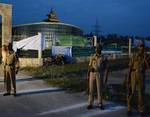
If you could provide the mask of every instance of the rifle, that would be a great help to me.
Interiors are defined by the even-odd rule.
[[[87,73],[86,81],[87,85],[86,83],[87,87],[87,91],[86,89],[88,95],[89,93],[89,80],[90,74],[89,67]]]
[[[89,95],[89,84],[90,76],[90,72],[94,72],[94,68],[90,65],[88,68],[87,75],[87,79],[86,77],[87,81],[87,92]]]
[[[131,71],[132,73],[131,68],[129,68],[129,72],[128,73],[126,83],[127,93],[128,97],[131,93]]]

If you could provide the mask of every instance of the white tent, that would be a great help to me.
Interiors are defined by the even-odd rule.
[[[31,50],[38,50],[39,51],[39,55],[40,57],[42,53],[42,49],[43,51],[45,48],[45,40],[44,36],[40,33],[37,33],[39,34],[25,39],[19,40],[21,41],[14,42],[14,47],[12,48],[16,49]]]
[[[37,33],[39,34],[25,39],[23,39],[21,40],[16,42],[16,44],[15,42],[16,48],[26,50],[41,50],[39,49],[44,50],[45,46],[45,40],[44,36],[40,33]]]

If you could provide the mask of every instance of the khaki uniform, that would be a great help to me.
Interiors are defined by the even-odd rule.
[[[13,51],[9,51],[6,56],[6,88],[8,93],[11,93],[11,82],[12,80],[12,84],[14,91],[15,94],[16,92],[16,68],[19,68],[19,62],[17,54]]]
[[[131,111],[132,107],[131,106],[131,102],[133,98],[133,96],[137,85],[138,95],[138,108],[139,112],[144,112],[144,99],[145,83],[145,76],[146,64],[148,63],[147,60],[147,55],[145,54],[144,53],[142,57],[138,52],[137,54],[136,54],[132,57],[130,61],[129,66],[131,70],[131,91],[128,96],[127,99],[128,111]]]
[[[90,73],[89,78],[89,101],[88,99],[89,105],[92,105],[93,103],[93,92],[94,82],[96,79],[97,94],[97,100],[98,104],[102,104],[102,96],[103,86],[104,74],[105,70],[107,67],[107,59],[105,58],[101,55],[94,54],[90,59],[89,66]]]

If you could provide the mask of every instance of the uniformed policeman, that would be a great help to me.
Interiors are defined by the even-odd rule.
[[[19,66],[19,60],[17,54],[13,51],[12,46],[12,45],[10,42],[8,45],[8,52],[6,56],[6,88],[7,92],[3,94],[5,95],[4,96],[10,95],[11,93],[11,83],[12,81],[13,91],[13,95],[16,96],[16,73],[18,72]]]
[[[129,95],[127,97],[127,106],[128,104],[127,114],[131,114],[132,109],[131,104],[133,97],[136,87],[137,85],[138,95],[138,110],[142,116],[144,113],[144,100],[145,84],[145,71],[148,67],[149,69],[148,60],[148,56],[145,51],[144,46],[144,44],[142,43],[140,43],[138,48],[139,50],[137,54],[136,52],[135,56],[134,54],[130,61],[129,66],[129,74],[130,72],[127,82],[128,80],[127,84],[128,82],[129,87],[131,87]]]
[[[97,45],[96,48],[96,53],[92,56],[91,56],[88,69],[88,75],[87,79],[89,80],[89,96],[87,109],[92,109],[93,107],[93,100],[94,102],[93,92],[94,82],[96,79],[97,94],[97,98],[98,106],[100,109],[104,109],[102,101],[102,92],[104,87],[104,83],[108,82],[107,81],[108,71],[108,62],[107,60],[101,53],[102,48],[101,45]]]

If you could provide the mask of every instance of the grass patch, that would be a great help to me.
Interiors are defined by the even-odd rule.
[[[76,75],[81,77],[84,71],[84,74],[87,70],[88,63],[83,63],[79,64],[68,64],[61,66],[53,65],[49,66],[45,66],[36,68],[28,67],[21,69],[26,71],[28,72],[34,76],[35,77],[39,77],[44,78],[42,77],[51,78],[57,78],[61,77],[59,78],[66,76],[76,76]]]
[[[86,74],[88,66],[88,62],[83,62],[85,63],[80,63],[66,64],[62,66],[54,65],[49,66],[35,67],[26,67],[21,69],[36,77],[46,77],[51,78],[50,76],[54,77],[55,79],[58,75],[58,77],[64,75],[69,76],[67,75],[73,74],[77,76],[81,77],[81,74]],[[109,60],[109,64],[110,70],[111,71],[121,70],[127,68],[129,59],[118,59],[116,60]]]
[[[84,79],[79,78],[77,77],[78,78],[74,77],[69,78],[67,77],[62,77],[64,78],[54,79],[46,79],[46,82],[50,85],[56,87],[58,87],[66,89],[67,91],[74,92],[80,92],[85,91],[86,87],[87,87],[86,80]]]
[[[45,66],[36,68],[27,67],[22,69],[30,73],[34,77],[38,78],[42,78],[45,79],[46,82],[52,86],[62,87],[63,88],[75,91],[82,91],[87,89],[86,84],[86,77],[88,65],[88,62],[84,62],[86,63],[80,63],[66,64],[62,66],[53,65],[49,66]],[[128,62],[128,60],[126,59],[118,59],[116,60],[110,60],[109,63],[110,68],[110,72],[115,70],[119,70],[127,68]]]

